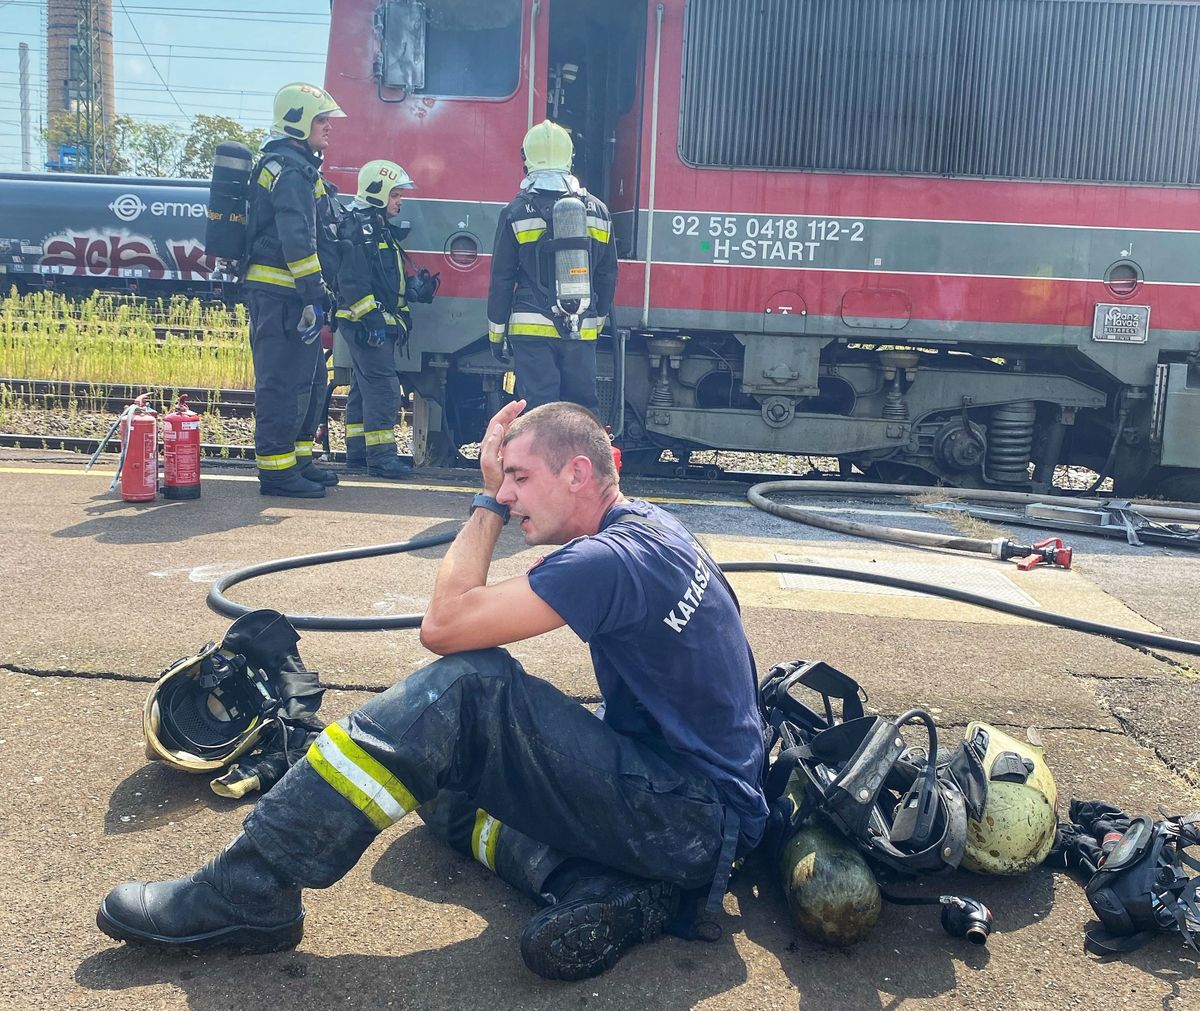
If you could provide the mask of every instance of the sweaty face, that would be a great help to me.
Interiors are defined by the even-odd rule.
[[[321,114],[313,118],[309,137],[307,141],[309,147],[315,152],[320,153],[329,145],[332,135],[332,120],[329,114]]]
[[[388,217],[392,217],[397,214],[402,203],[404,195],[404,189],[401,187],[393,187],[389,193],[387,201],[386,213]]]
[[[571,492],[571,465],[566,466],[557,474],[553,473],[541,456],[531,452],[532,433],[514,438],[503,449],[504,480],[497,495],[498,501],[509,506],[514,519],[518,520],[525,542],[530,545],[547,544],[562,544],[578,535],[571,526],[576,497]]]

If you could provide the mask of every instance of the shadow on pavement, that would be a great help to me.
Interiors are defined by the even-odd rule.
[[[138,769],[117,785],[110,797],[104,820],[104,835],[124,834],[162,827],[171,822],[180,822],[194,815],[214,810],[223,810],[236,803],[218,798],[209,787],[210,776],[184,774],[158,762],[151,762]]]

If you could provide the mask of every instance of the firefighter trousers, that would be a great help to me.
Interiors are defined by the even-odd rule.
[[[722,845],[725,812],[714,784],[660,743],[623,736],[547,682],[528,675],[504,649],[489,649],[446,656],[421,669],[326,730],[245,819],[245,832],[268,861],[303,887],[328,887],[355,865],[377,834],[418,807],[438,836],[465,853],[470,853],[520,891],[537,896],[550,872],[568,857],[583,858],[640,877],[672,882],[686,888],[708,887],[714,877]]]
[[[382,463],[397,455],[394,429],[401,403],[401,389],[395,361],[395,340],[390,331],[382,346],[374,348],[365,345],[365,329],[360,323],[341,321],[351,360],[352,380],[345,413],[348,462]]]
[[[248,304],[251,322],[250,341],[255,374],[255,448],[260,477],[292,471],[297,465],[299,453],[311,458],[312,440],[324,402],[323,348],[318,340],[304,345],[296,329],[303,307],[297,300],[279,297],[254,289],[248,291]],[[302,470],[309,460],[300,459],[299,465]]]
[[[600,408],[597,391],[596,342],[552,337],[522,336],[509,336],[508,340],[512,348],[517,396],[527,401],[527,410],[554,401],[570,401],[581,405],[600,418]]]

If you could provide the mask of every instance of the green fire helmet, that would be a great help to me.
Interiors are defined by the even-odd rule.
[[[307,83],[297,82],[283,86],[275,95],[273,110],[273,131],[283,136],[306,141],[310,135],[313,121],[318,115],[345,116],[335,100],[321,88]]]
[[[408,190],[415,188],[415,184],[404,168],[395,162],[383,159],[378,159],[369,162],[360,169],[358,176],[357,197],[360,201],[379,208],[385,207],[391,190],[397,187]]]
[[[522,155],[527,173],[544,170],[570,172],[573,159],[573,143],[569,132],[561,126],[549,120],[533,126],[527,133],[522,144]]]
[[[988,778],[986,802],[980,820],[968,819],[966,846],[961,866],[977,873],[1007,875],[1022,874],[1043,862],[1054,842],[1057,823],[1057,788],[1040,745],[1018,740],[988,724],[973,722],[967,727],[966,742],[982,761],[983,769]]]

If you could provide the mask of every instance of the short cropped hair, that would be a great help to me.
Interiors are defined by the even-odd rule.
[[[531,450],[544,459],[553,473],[559,473],[568,462],[576,456],[583,455],[591,461],[594,473],[602,487],[618,484],[618,476],[609,439],[602,425],[588,409],[573,403],[560,401],[542,405],[517,417],[507,431],[504,444],[522,435],[532,434]]]

